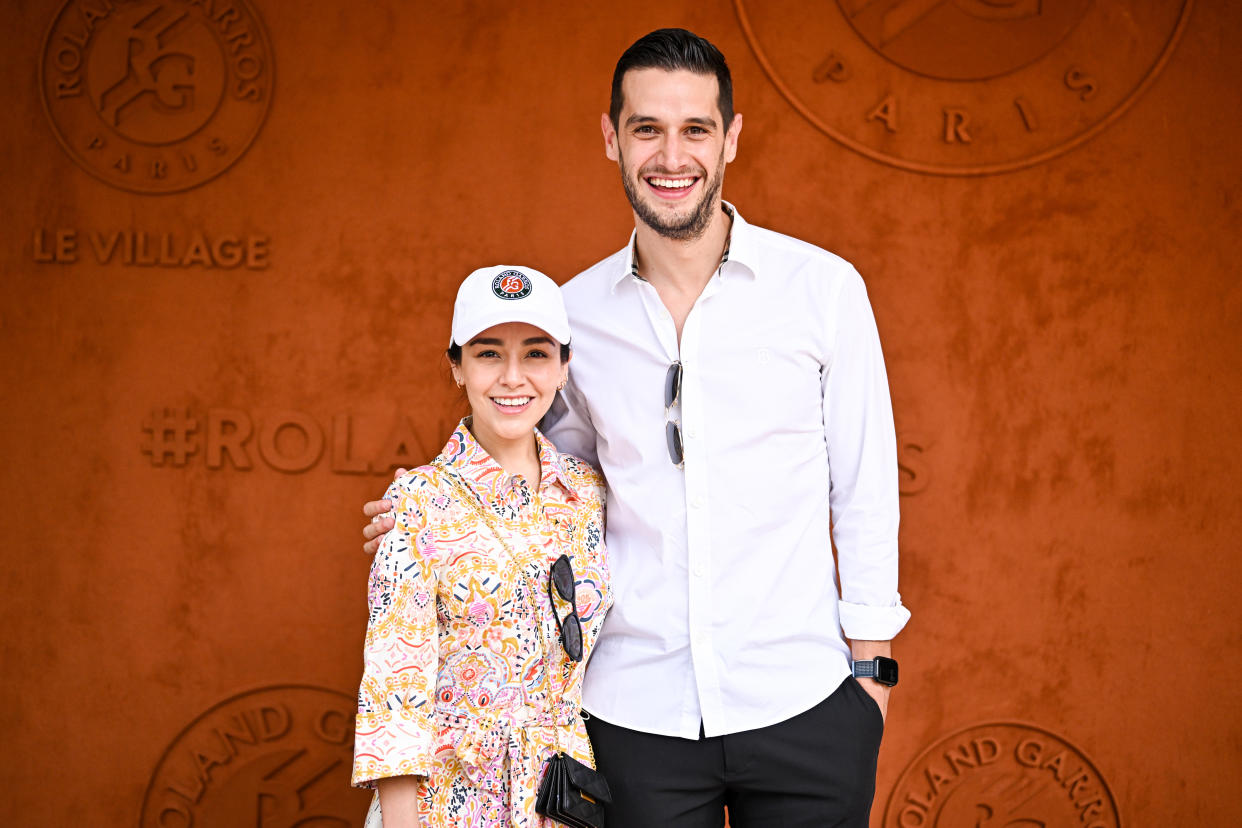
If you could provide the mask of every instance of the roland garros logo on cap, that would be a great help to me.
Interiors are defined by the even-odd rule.
[[[517,270],[509,269],[498,274],[493,281],[492,286],[493,293],[501,299],[510,300],[523,299],[532,292],[532,284],[529,278],[523,273]]]

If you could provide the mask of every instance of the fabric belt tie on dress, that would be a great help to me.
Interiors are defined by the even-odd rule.
[[[535,756],[541,741],[549,741],[555,745],[558,739],[540,740],[532,744],[528,733],[531,729],[572,726],[579,714],[577,706],[563,702],[552,709],[540,710],[525,707],[480,716],[464,715],[458,710],[436,710],[438,725],[460,731],[460,739],[453,739],[457,758],[472,786],[500,794],[507,789],[511,794],[515,789],[514,772],[522,767],[522,756]],[[561,749],[567,749],[570,745],[564,744]]]

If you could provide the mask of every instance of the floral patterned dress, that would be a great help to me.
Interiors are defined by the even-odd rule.
[[[534,813],[535,794],[545,760],[559,749],[593,767],[593,756],[579,710],[583,669],[612,599],[603,536],[604,487],[601,475],[581,459],[560,453],[536,431],[542,479],[533,487],[519,476],[509,476],[474,439],[464,419],[434,462],[396,480],[385,495],[395,506],[396,527],[385,537],[370,572],[368,627],[356,725],[353,785],[369,785],[388,776],[421,776],[419,810],[423,826],[531,828],[551,823]],[[570,557],[576,583],[576,606],[583,627],[584,661],[570,661],[561,646],[556,619],[568,615],[571,607],[548,589],[550,566],[563,553]]]

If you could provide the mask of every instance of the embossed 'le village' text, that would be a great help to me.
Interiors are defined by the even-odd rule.
[[[48,230],[39,227],[33,233],[33,260],[38,263],[75,264],[82,260],[84,253],[92,255],[97,264],[119,263],[127,266],[166,267],[196,267],[229,269],[241,266],[256,270],[267,269],[270,263],[270,237],[263,234],[210,234],[197,230],[188,233],[150,232],[139,230],[124,230],[80,232],[71,228]]]

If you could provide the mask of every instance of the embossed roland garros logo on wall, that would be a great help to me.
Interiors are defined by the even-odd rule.
[[[271,47],[260,18],[245,0],[66,0],[53,20],[41,52],[40,83],[45,109],[57,138],[72,158],[95,177],[124,190],[154,194],[184,191],[216,177],[239,159],[257,135],[267,115],[272,96],[273,70]]]
[[[1164,67],[1186,23],[1193,0],[821,0],[734,0],[742,27],[762,67],[785,98],[816,127],[844,145],[876,161],[916,172],[951,175],[981,175],[1017,170],[1046,160],[1083,143],[1118,118]]]
[[[1077,746],[1045,729],[1023,723],[1003,722],[977,725],[943,736],[928,747],[906,767],[889,797],[882,823],[883,828],[1061,828],[1120,828],[1120,817],[1114,797],[1097,768]]]
[[[148,786],[137,825],[141,828],[311,828],[317,826],[344,828],[361,825],[370,793],[349,788],[356,699],[336,691],[307,685],[278,685],[241,693],[224,700],[198,716],[177,735],[159,761]]]

